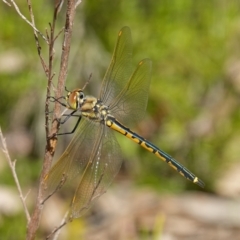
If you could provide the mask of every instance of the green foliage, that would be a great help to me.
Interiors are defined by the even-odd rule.
[[[239,1],[196,1],[188,0],[156,1],[152,0],[146,1],[122,1],[95,0],[84,1],[78,10],[75,25],[75,34],[81,31],[80,24],[85,30],[81,38],[73,37],[73,50],[77,45],[79,52],[72,51],[72,61],[78,64],[71,64],[67,85],[78,87],[83,86],[87,77],[92,71],[93,75],[89,88],[97,92],[96,87],[101,81],[98,77],[98,72],[102,79],[105,70],[116,40],[117,33],[122,26],[127,25],[132,29],[134,52],[133,56],[135,65],[141,59],[147,57],[152,58],[153,64],[152,83],[149,96],[149,104],[145,120],[137,127],[137,131],[185,165],[206,182],[208,190],[213,191],[215,181],[227,167],[239,160],[239,134],[240,125],[239,102],[239,86],[231,72],[231,67],[235,65],[240,54],[239,41]],[[9,117],[14,106],[30,92],[37,91],[38,102],[44,101],[38,96],[45,95],[46,79],[37,55],[32,29],[16,14],[14,10],[1,3],[0,14],[5,21],[1,21],[0,56],[12,49],[16,49],[24,54],[22,68],[8,72],[0,72],[0,92],[2,101],[0,103],[1,114],[0,118],[1,126],[8,131],[11,124]],[[196,187],[188,183],[156,158],[138,147],[133,153],[142,166],[138,172],[129,173],[136,178],[136,182],[143,184],[153,184],[156,188],[177,190]],[[37,27],[44,32],[52,18],[51,6],[36,0],[33,7]],[[35,137],[38,131],[44,131],[44,124],[43,119],[40,125],[33,121],[24,127],[29,129]],[[126,156],[128,162],[133,157],[132,146],[123,143],[128,140],[121,138],[120,143]],[[57,73],[61,41],[59,37],[57,45],[55,68]],[[21,180],[27,182],[31,174],[32,165],[26,166],[28,174],[24,175],[27,180]],[[26,3],[22,2],[19,8],[28,16]],[[43,57],[47,56],[47,46],[43,43],[42,47]],[[31,113],[38,117],[39,109],[34,108]],[[94,38],[94,44],[86,44]],[[86,62],[94,65],[84,67]],[[78,73],[80,67],[85,73]],[[94,54],[89,54],[94,47]],[[59,22],[58,30],[62,29]],[[95,59],[102,59],[97,63]]]
[[[26,233],[26,219],[24,215],[22,214],[17,214],[19,215],[9,216],[4,216],[4,221],[1,221],[0,230],[0,234],[1,238],[9,240],[18,239],[25,239]]]

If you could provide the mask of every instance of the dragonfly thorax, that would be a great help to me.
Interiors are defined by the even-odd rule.
[[[105,122],[107,116],[110,114],[108,106],[104,105],[101,100],[98,99],[92,96],[86,96],[80,108],[82,115],[94,121],[97,121],[103,123]]]
[[[105,105],[103,104],[101,100],[97,99],[96,97],[90,96],[89,95],[85,96],[82,90],[83,89],[76,89],[72,91],[69,91],[66,97],[67,105],[69,109],[80,111],[82,115],[83,116],[90,119],[91,120],[100,122],[104,123],[106,119],[106,117],[110,114],[109,112],[109,108]]]

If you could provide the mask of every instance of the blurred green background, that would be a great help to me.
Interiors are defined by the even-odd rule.
[[[100,84],[110,60],[119,29],[126,25],[131,28],[134,48],[133,57],[134,64],[146,57],[151,58],[153,63],[152,80],[149,95],[149,102],[145,118],[138,125],[130,127],[171,155],[202,179],[206,184],[205,191],[219,194],[219,180],[239,162],[240,150],[240,119],[239,102],[240,80],[240,2],[232,0],[209,1],[177,0],[168,1],[140,0],[126,1],[93,0],[81,2],[76,13],[68,76],[66,85],[68,89],[83,87],[92,72],[92,79],[86,91],[94,95],[98,94]],[[38,57],[32,30],[19,16],[13,8],[1,3],[0,12],[1,17],[0,50],[0,124],[3,132],[7,139],[10,153],[13,159],[18,158],[17,171],[25,193],[31,187],[33,198],[36,189],[45,147],[44,108],[47,81]],[[131,143],[123,137],[118,136],[125,160],[123,168],[114,184],[122,177],[131,181],[137,186],[150,186],[158,192],[182,192],[188,190],[203,190],[187,181],[154,156]],[[34,1],[33,8],[37,28],[44,33],[52,19],[53,2],[49,1]],[[25,228],[17,222],[24,217],[18,212],[18,216],[0,212],[0,235],[11,240],[10,228],[14,227],[15,232],[24,238]],[[14,182],[5,160],[1,152],[0,171],[0,184],[5,188],[15,190]],[[56,42],[54,68],[56,75],[54,82],[56,83],[58,73],[62,39],[62,34]],[[70,138],[66,136],[60,138],[57,156],[63,151]],[[28,7],[25,2],[19,1],[18,5],[23,14],[29,19]],[[58,32],[64,24],[64,10],[59,15],[57,26]],[[47,61],[48,46],[41,40],[43,57]],[[66,124],[63,129],[72,127]]]

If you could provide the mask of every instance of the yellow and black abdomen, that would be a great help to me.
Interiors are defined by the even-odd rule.
[[[166,162],[174,169],[187,179],[200,186],[200,187],[204,187],[204,182],[201,180],[194,174],[176,160],[168,154],[163,151],[147,140],[140,136],[136,133],[127,128],[119,122],[113,117],[112,116],[108,116],[106,120],[105,124],[112,129],[124,135],[150,152],[154,154],[159,158],[165,162]]]

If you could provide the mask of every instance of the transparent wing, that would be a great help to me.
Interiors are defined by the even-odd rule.
[[[87,119],[82,119],[79,127],[70,144],[60,158],[45,177],[45,182],[46,190],[44,195],[47,197],[56,191],[64,184],[74,179],[77,185],[70,212],[70,217],[76,218],[83,214],[87,210],[97,197],[102,195],[113,180],[120,168],[122,161],[120,147],[111,129],[97,122],[90,121]]]
[[[117,41],[111,61],[103,80],[102,84],[99,98],[108,106],[112,101],[120,92],[126,84],[132,72],[131,63],[132,65],[132,41],[130,28],[125,26],[119,32]]]
[[[125,86],[119,94],[109,106],[112,114],[120,121],[124,123],[127,123],[131,122],[138,121],[144,116],[147,105],[149,88],[150,84],[152,64],[150,59],[144,59],[138,63],[138,66],[129,79],[129,80]]]
[[[45,177],[44,183],[45,185],[45,198],[60,188],[64,183],[69,181],[75,178],[81,174],[87,166],[91,152],[92,152],[93,147],[97,140],[96,136],[98,135],[98,142],[100,138],[101,139],[99,135],[100,123],[95,123],[88,120],[82,117],[80,124],[76,133],[66,149],[62,155],[59,159],[53,166]]]
[[[107,188],[111,183],[118,172],[121,166],[122,160],[120,147],[116,139],[112,130],[101,124],[102,139],[92,152],[90,158],[86,167],[74,196],[71,207],[71,211],[70,216],[76,218],[84,214],[96,199],[106,192]]]

